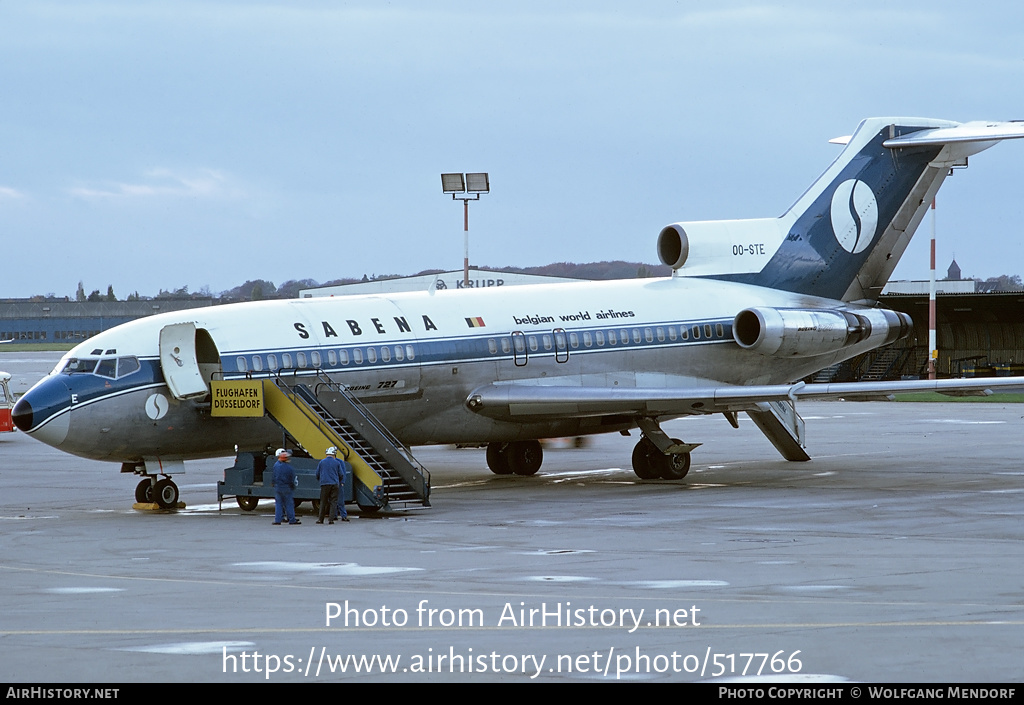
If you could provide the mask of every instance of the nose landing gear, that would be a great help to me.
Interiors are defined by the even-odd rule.
[[[162,509],[177,508],[179,497],[179,489],[170,477],[159,480],[155,477],[147,476],[137,486],[135,492],[135,501],[140,504],[155,504]]]
[[[142,479],[135,488],[135,500],[137,505],[155,505],[161,509],[168,509],[179,508],[179,489],[168,474],[164,473],[164,478],[160,479],[157,475],[146,473],[146,464],[123,463],[121,471],[142,475]],[[153,508],[151,507],[135,506],[136,509]]]
[[[177,507],[179,496],[179,491],[175,483],[169,478],[164,478],[156,483],[154,490],[154,499],[160,508],[165,509]]]

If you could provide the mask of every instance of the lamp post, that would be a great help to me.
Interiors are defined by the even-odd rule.
[[[453,200],[461,200],[464,204],[464,274],[463,287],[469,287],[469,235],[468,204],[469,200],[479,200],[482,193],[489,193],[489,178],[488,173],[441,173],[443,193],[452,195]]]
[[[930,245],[930,275],[929,298],[929,342],[928,363],[927,367],[928,379],[933,380],[937,379],[937,373],[938,355],[936,330],[937,326],[936,299],[936,202],[934,197],[931,205],[932,217],[932,235]]]

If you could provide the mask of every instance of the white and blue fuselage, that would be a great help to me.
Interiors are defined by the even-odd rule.
[[[182,459],[226,455],[238,448],[262,448],[281,434],[272,422],[210,417],[208,399],[175,399],[167,385],[160,361],[159,332],[167,325],[188,322],[207,334],[216,351],[207,355],[213,378],[312,377],[319,373],[347,386],[406,444],[509,441],[613,431],[636,425],[624,418],[587,415],[528,423],[497,420],[471,411],[466,402],[475,389],[497,383],[624,389],[654,387],[675,388],[786,383],[878,344],[870,340],[823,358],[793,358],[768,365],[762,355],[741,348],[732,337],[735,314],[751,306],[836,308],[845,304],[743,284],[675,277],[663,279],[544,285],[498,289],[256,302],[156,315],[106,331],[77,346],[25,398],[32,410],[21,407],[20,426],[41,440],[80,456],[130,463],[150,457]]]

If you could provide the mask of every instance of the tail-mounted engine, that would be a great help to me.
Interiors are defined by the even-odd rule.
[[[661,262],[682,274],[691,276],[751,273],[760,272],[778,249],[786,234],[785,227],[778,218],[762,219],[686,222],[670,224],[661,230],[657,242],[658,255]]]
[[[870,342],[870,348],[886,345],[908,336],[913,324],[911,318],[905,314],[882,309],[833,310],[757,308],[744,309],[734,318],[733,335],[738,346],[767,356],[784,357],[810,357],[832,353],[862,342]]]

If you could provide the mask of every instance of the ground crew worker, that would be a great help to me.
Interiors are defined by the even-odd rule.
[[[329,524],[334,524],[338,505],[341,480],[342,465],[336,458],[338,448],[331,446],[326,450],[324,459],[320,461],[317,467],[316,474],[321,488],[319,514],[316,524],[323,524],[325,515],[329,517]]]
[[[274,525],[281,525],[283,514],[287,517],[289,525],[297,525],[301,523],[295,516],[294,491],[297,482],[294,470],[290,464],[291,453],[287,449],[279,448],[275,453],[277,460],[273,469],[273,485],[275,492],[275,518]]]

